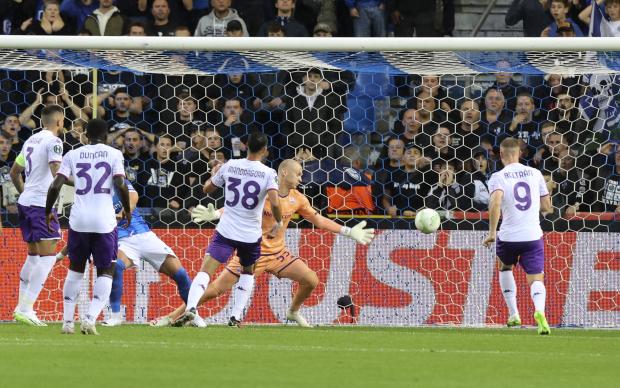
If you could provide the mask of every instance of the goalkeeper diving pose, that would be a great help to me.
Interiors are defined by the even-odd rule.
[[[295,188],[301,183],[302,167],[297,161],[290,159],[282,162],[278,170],[278,186],[283,225],[274,238],[268,238],[268,233],[276,222],[271,212],[271,205],[267,201],[263,211],[262,229],[263,237],[261,245],[261,255],[255,265],[254,274],[256,276],[265,271],[280,278],[286,278],[297,282],[299,286],[286,315],[287,319],[295,322],[302,327],[312,327],[299,312],[302,303],[308,298],[319,282],[316,273],[308,267],[304,261],[292,255],[285,244],[285,229],[293,214],[298,213],[318,228],[342,234],[364,245],[370,242],[374,236],[374,229],[365,228],[366,222],[361,222],[351,228],[340,225],[320,215],[310,204],[307,198]],[[229,326],[240,326],[242,313],[252,293],[254,285],[254,276],[242,273],[238,257],[233,257],[218,278],[210,284],[200,300],[199,304],[217,297],[236,285],[233,291],[234,304],[232,314],[228,322]],[[196,207],[192,213],[193,220],[199,223],[218,219],[222,213],[211,205]],[[182,305],[169,315],[154,320],[151,324],[155,326],[164,326],[172,324],[185,311]]]

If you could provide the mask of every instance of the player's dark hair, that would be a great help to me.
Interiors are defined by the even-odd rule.
[[[57,114],[63,114],[64,116],[64,110],[61,106],[57,105],[53,104],[55,105],[49,105],[44,107],[41,112],[41,120],[43,125],[48,125],[53,123],[53,116]]]
[[[90,119],[86,125],[86,135],[88,139],[92,141],[95,140],[105,143],[107,138],[108,132],[108,125],[106,121],[101,119]]]
[[[255,131],[250,134],[248,138],[247,145],[250,153],[255,153],[260,151],[267,146],[268,141],[267,136],[263,133]]]

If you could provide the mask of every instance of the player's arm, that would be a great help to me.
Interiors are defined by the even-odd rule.
[[[361,222],[352,227],[343,226],[321,215],[317,211],[313,214],[308,216],[304,216],[304,218],[311,222],[317,228],[340,234],[350,238],[364,245],[368,244],[374,237],[375,230],[371,228],[365,228],[366,224],[366,220]]]
[[[25,158],[21,152],[17,157],[11,168],[9,175],[12,182],[15,187],[20,194],[24,191],[24,182],[22,176],[22,174],[25,169]]]
[[[544,217],[545,215],[553,213],[553,209],[550,195],[545,195],[540,198],[541,213],[542,213]]]
[[[504,194],[502,190],[499,189],[492,192],[489,203],[489,232],[487,238],[483,241],[483,245],[490,247],[492,243],[496,241],[496,233],[500,215],[501,213],[501,205]]]
[[[127,222],[127,227],[131,222],[131,213],[132,209],[128,187],[125,183],[125,177],[122,175],[116,175],[113,179],[114,186],[117,191],[119,197],[123,207],[123,217]]]
[[[282,214],[279,197],[278,190],[274,189],[267,190],[267,199],[269,200],[271,207],[271,211],[276,223],[272,229],[268,234],[269,237],[274,237],[278,234],[279,229],[283,227]]]
[[[60,162],[50,162],[49,165],[50,171],[53,177],[57,177],[56,176],[60,168]]]
[[[46,222],[49,229],[54,216],[52,212],[52,209],[57,200],[60,193],[61,188],[68,180],[66,176],[62,174],[56,174],[54,179],[48,190],[46,201],[45,213],[46,217]]]

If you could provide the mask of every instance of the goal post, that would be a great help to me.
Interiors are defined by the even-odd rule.
[[[294,214],[287,233],[288,249],[316,272],[321,282],[301,310],[311,323],[393,326],[446,325],[480,326],[505,324],[508,315],[498,283],[494,252],[480,245],[488,227],[488,178],[501,167],[498,145],[506,136],[521,139],[522,161],[543,171],[555,211],[541,219],[545,243],[548,321],[553,325],[620,328],[620,105],[620,38],[212,38],[3,36],[0,40],[0,149],[0,185],[2,196],[3,248],[0,255],[5,280],[0,287],[0,320],[9,320],[17,302],[18,274],[26,255],[16,215],[17,192],[10,181],[9,168],[23,141],[39,128],[41,107],[56,103],[65,107],[65,152],[84,143],[84,121],[97,116],[110,123],[110,142],[125,153],[127,176],[140,194],[139,211],[178,256],[192,278],[200,266],[215,225],[195,225],[187,212],[197,204],[223,206],[222,192],[207,197],[200,192],[214,161],[244,157],[246,136],[255,129],[269,135],[271,153],[266,163],[276,168],[283,159],[296,158],[305,170],[299,189],[322,215],[350,227],[363,220],[379,231],[368,247],[318,229]],[[126,321],[141,323],[170,312],[180,301],[173,282],[144,263],[126,272],[123,310]],[[297,286],[289,280],[263,273],[259,277],[244,322],[281,323]],[[63,262],[54,269],[36,306],[40,319],[62,319],[62,282],[68,269]],[[437,208],[443,218],[441,230],[428,236],[415,230],[415,212],[425,207]],[[228,293],[200,308],[201,315],[213,323],[225,323],[230,315],[231,299]],[[519,305],[524,324],[533,324],[533,309],[523,271],[516,270]],[[61,224],[66,227],[71,203],[71,192],[60,203]],[[86,272],[84,290],[92,280],[92,273]]]

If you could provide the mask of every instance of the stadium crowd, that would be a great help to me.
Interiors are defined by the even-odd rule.
[[[272,143],[269,164],[275,168],[282,159],[293,157],[304,163],[303,189],[315,207],[329,213],[379,214],[392,217],[413,216],[422,206],[443,210],[486,211],[489,198],[487,183],[490,174],[502,168],[497,145],[506,137],[519,138],[522,145],[522,162],[543,170],[557,212],[551,216],[569,218],[580,212],[620,212],[620,148],[610,141],[610,130],[602,129],[579,108],[582,100],[599,92],[581,77],[550,73],[542,77],[523,77],[505,70],[474,82],[449,75],[387,76],[310,68],[292,72],[170,76],[99,70],[96,100],[94,104],[92,75],[86,71],[2,71],[0,75],[0,177],[3,213],[15,213],[17,194],[7,172],[26,139],[39,127],[40,111],[45,105],[58,104],[66,108],[65,152],[84,143],[83,124],[95,114],[110,123],[109,143],[124,151],[127,175],[140,195],[139,207],[152,214],[179,214],[192,209],[204,199],[201,189],[214,162],[245,156],[245,138],[255,129],[269,134]],[[35,1],[12,1],[4,11],[4,33],[17,34],[179,36],[438,36],[451,35],[454,28],[454,1],[358,0],[262,0],[143,0],[129,1],[95,0]],[[587,34],[585,2],[577,0],[515,0],[506,17],[507,25],[523,20],[525,36],[579,36]],[[620,1],[607,0],[606,7],[612,20],[620,15]],[[511,69],[509,60],[499,60],[496,68]],[[617,83],[612,75],[609,84]]]

